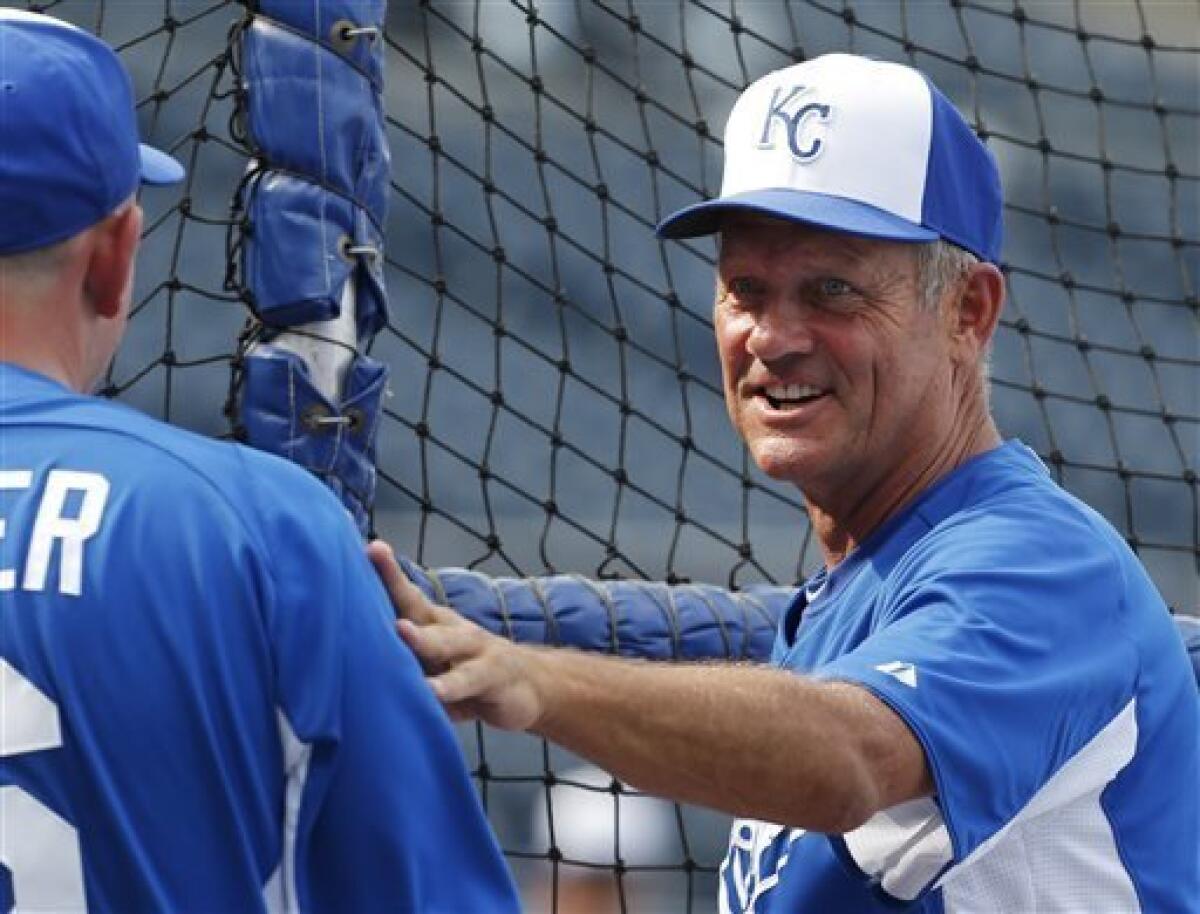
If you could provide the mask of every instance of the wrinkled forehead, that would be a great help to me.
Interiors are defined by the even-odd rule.
[[[869,268],[873,266],[890,267],[899,264],[912,265],[923,244],[869,238],[753,213],[732,213],[723,217],[717,237],[719,260],[723,262],[749,257],[763,257],[793,261],[818,260],[824,262]]]

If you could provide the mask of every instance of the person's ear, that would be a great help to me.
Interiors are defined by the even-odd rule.
[[[93,228],[93,236],[84,281],[84,293],[94,312],[100,317],[114,318],[122,312],[132,288],[133,274],[143,221],[142,209],[134,203],[123,208]]]
[[[1005,298],[1004,276],[994,264],[981,262],[972,265],[959,288],[957,306],[951,315],[955,325],[953,329],[955,339],[977,354],[987,350],[997,327]]]

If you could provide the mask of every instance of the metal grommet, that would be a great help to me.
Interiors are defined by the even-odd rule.
[[[357,433],[365,429],[366,423],[366,418],[362,409],[356,407],[352,407],[344,411],[347,422],[347,429],[352,433]]]
[[[318,403],[313,403],[304,408],[300,415],[300,421],[309,431],[314,432],[321,431],[328,421],[330,417],[329,412],[324,406]]]
[[[358,34],[356,23],[347,19],[341,19],[334,22],[330,28],[329,37],[330,44],[340,53],[345,54],[352,50]]]
[[[380,249],[370,244],[363,244],[357,243],[347,235],[342,235],[338,241],[338,253],[341,258],[350,263],[355,263],[361,258],[376,260],[380,255]]]
[[[360,26],[349,19],[341,19],[334,22],[330,29],[329,39],[330,43],[339,53],[346,54],[350,52],[359,37],[365,37],[370,44],[374,44],[380,38],[380,29],[373,26]]]

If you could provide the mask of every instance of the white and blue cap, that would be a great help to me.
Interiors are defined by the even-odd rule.
[[[0,8],[0,255],[32,250],[67,239],[106,218],[143,183],[172,184],[185,176],[183,167],[167,154],[139,143],[131,80],[117,56],[106,44],[81,29],[46,15]]]
[[[924,75],[904,65],[845,54],[829,54],[773,72],[750,85],[738,99],[727,121],[724,146],[725,164],[720,197],[679,210],[660,224],[657,232],[664,238],[687,238],[718,232],[722,217],[732,211],[748,211],[859,236],[915,242],[943,239],[998,264],[1002,243],[1002,193],[998,170],[991,154],[944,95]]]

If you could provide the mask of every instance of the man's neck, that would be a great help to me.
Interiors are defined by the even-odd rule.
[[[77,382],[65,365],[60,365],[56,359],[44,357],[39,353],[13,347],[6,342],[0,345],[0,362],[16,366],[38,375],[51,379],[77,392],[84,392],[84,386],[80,386],[81,382]]]
[[[826,567],[833,569],[863,541],[888,520],[896,515],[932,485],[974,457],[998,447],[1002,440],[993,420],[986,415],[967,435],[953,436],[932,452],[915,453],[892,467],[874,484],[867,487],[852,504],[830,508],[807,498],[808,515],[821,547]]]
[[[0,302],[0,360],[54,380],[77,392],[90,392],[91,379],[86,370],[87,352],[83,331],[69,309],[61,302],[48,298],[41,302]]]

